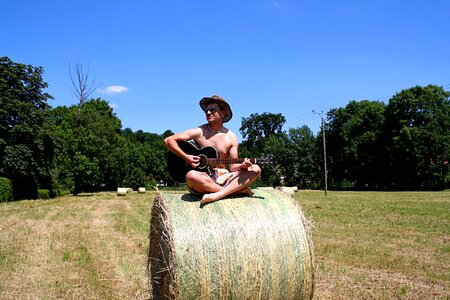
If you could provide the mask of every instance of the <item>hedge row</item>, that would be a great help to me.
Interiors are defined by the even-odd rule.
[[[14,199],[13,190],[13,186],[11,180],[5,177],[0,177],[0,203],[2,202],[6,202],[13,201]],[[47,199],[54,198],[59,196],[66,195],[70,194],[70,191],[68,190],[57,188],[55,188],[51,190],[47,189],[38,189],[38,193],[37,198],[40,199]]]

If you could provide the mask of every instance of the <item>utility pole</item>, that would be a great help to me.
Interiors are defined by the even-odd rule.
[[[327,195],[327,168],[326,149],[326,145],[325,132],[324,119],[323,115],[323,111],[316,113],[313,109],[313,113],[316,114],[320,115],[322,124],[322,128],[323,144],[324,162],[324,172],[325,190],[325,195]]]

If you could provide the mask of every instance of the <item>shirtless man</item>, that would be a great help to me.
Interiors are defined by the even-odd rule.
[[[200,106],[206,115],[207,123],[198,127],[167,137],[164,141],[165,146],[171,151],[185,160],[187,164],[194,168],[198,167],[200,162],[200,157],[183,152],[178,145],[177,141],[184,141],[193,140],[202,148],[207,146],[211,146],[215,148],[220,158],[238,158],[238,141],[236,135],[231,131],[222,125],[232,119],[232,112],[230,106],[222,97],[214,95],[210,97],[206,97],[200,100]],[[214,166],[214,174],[209,175],[208,173],[195,170],[190,170],[186,175],[186,183],[191,193],[198,195],[202,195],[201,205],[221,199],[229,195],[236,194],[242,194],[253,195],[249,187],[257,178],[261,172],[261,168],[246,158],[242,163],[235,164],[231,164],[228,171],[225,165],[218,165]]]

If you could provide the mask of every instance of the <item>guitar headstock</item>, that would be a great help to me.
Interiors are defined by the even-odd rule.
[[[255,163],[261,165],[273,163],[273,155],[267,155],[263,156],[259,158],[255,159]]]

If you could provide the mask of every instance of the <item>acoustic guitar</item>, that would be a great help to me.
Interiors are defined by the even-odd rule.
[[[169,150],[168,156],[168,171],[171,178],[178,183],[185,183],[185,175],[191,170],[195,170],[210,173],[214,165],[225,165],[244,162],[244,158],[219,158],[217,150],[214,147],[210,146],[199,148],[191,142],[183,141],[179,141],[178,144],[183,151],[188,154],[198,156],[200,157],[200,163],[197,168],[193,168],[185,162],[186,161]],[[255,164],[264,164],[270,162],[270,158],[250,158],[250,161]]]

